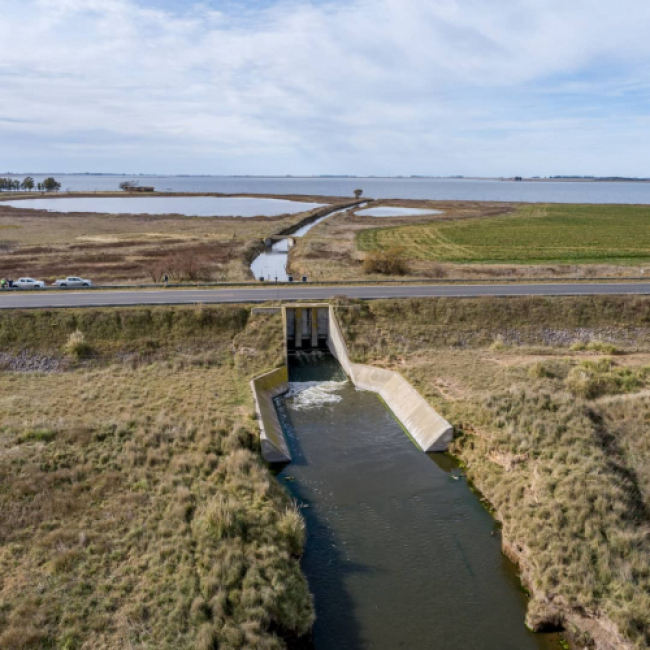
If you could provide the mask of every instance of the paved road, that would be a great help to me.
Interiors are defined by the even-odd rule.
[[[13,292],[0,293],[0,309],[81,307],[212,303],[231,303],[264,302],[274,300],[325,300],[335,296],[366,299],[390,298],[428,297],[522,296],[539,295],[550,296],[575,295],[650,294],[650,283],[559,284],[468,285],[431,285],[325,286],[265,287],[261,288],[187,289],[83,291]]]

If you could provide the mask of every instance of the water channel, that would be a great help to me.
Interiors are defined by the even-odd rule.
[[[284,282],[288,281],[290,276],[287,271],[288,257],[291,245],[290,239],[286,238],[274,243],[271,247],[259,254],[252,262],[250,267],[254,277],[257,279],[263,279],[266,281],[275,281]],[[346,208],[327,214],[314,221],[303,226],[290,235],[291,238],[297,238],[302,237],[306,234],[314,227],[323,221],[338,214],[346,212],[352,208]],[[357,209],[363,208],[368,203],[364,203],[354,208]]]
[[[291,393],[275,401],[294,459],[278,476],[301,506],[309,531],[303,566],[315,598],[317,616],[312,643],[317,650],[344,649],[407,650],[538,650],[559,647],[555,635],[533,635],[524,626],[526,602],[513,567],[501,553],[498,528],[448,457],[423,454],[412,442],[376,395],[357,390],[346,378],[335,359],[320,353],[303,353],[290,369]]]

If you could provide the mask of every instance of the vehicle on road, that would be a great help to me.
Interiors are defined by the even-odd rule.
[[[13,287],[20,289],[40,289],[45,288],[46,285],[44,281],[35,280],[35,279],[27,277],[22,277],[12,283]]]
[[[71,276],[63,279],[56,280],[52,286],[64,288],[69,287],[88,287],[92,286],[92,281],[90,280],[74,276]]]

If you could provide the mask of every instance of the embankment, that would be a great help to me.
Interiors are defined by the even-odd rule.
[[[249,308],[237,306],[10,312],[0,313],[0,357],[32,354],[66,361],[53,372],[38,365],[33,372],[0,371],[0,603],[0,648],[149,646],[159,648],[286,647],[308,633],[313,622],[313,603],[300,566],[305,524],[292,502],[262,461],[249,379],[281,362],[282,320],[271,313],[251,317]]]
[[[650,416],[650,400],[647,395],[650,372],[650,298],[614,296],[602,297],[380,300],[367,303],[340,301],[336,308],[352,361],[399,371],[460,433],[449,450],[462,461],[468,477],[488,501],[502,528],[503,550],[520,565],[521,576],[531,596],[527,623],[536,629],[560,626],[577,646],[607,650],[650,647],[650,496],[650,441],[646,422]]]

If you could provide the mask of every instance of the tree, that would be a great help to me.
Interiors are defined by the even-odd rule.
[[[39,182],[37,185],[37,190],[42,192],[44,190],[43,183]]]
[[[21,184],[21,188],[26,191],[30,191],[34,189],[35,185],[34,179],[32,177],[28,176],[23,180]]]
[[[360,189],[355,189],[354,192],[355,197],[358,201],[362,195],[364,190]]]
[[[43,187],[47,192],[56,191],[60,190],[62,184],[58,182],[52,177],[47,177],[43,182]]]
[[[119,184],[119,188],[124,191],[129,191],[136,187],[138,187],[139,183],[138,181],[132,181],[134,180],[130,181],[124,181]]]

